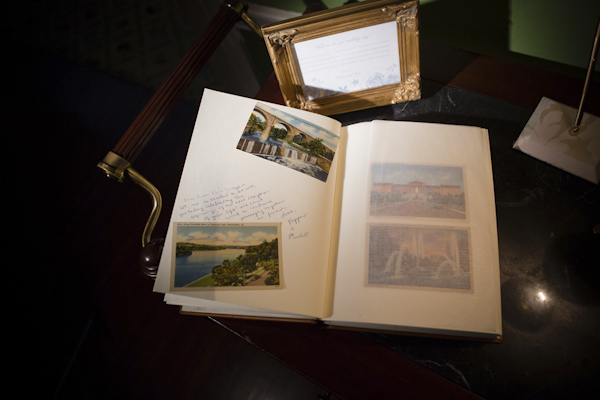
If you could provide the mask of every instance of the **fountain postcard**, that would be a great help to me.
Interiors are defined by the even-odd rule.
[[[375,224],[369,226],[369,240],[367,285],[378,285],[392,287],[408,286],[413,287],[466,290],[472,290],[469,242],[469,233],[467,229],[446,228]]]
[[[254,155],[302,173],[324,182],[327,180],[339,141],[339,136],[305,119],[302,119],[258,101],[250,116],[237,145],[237,149]]]

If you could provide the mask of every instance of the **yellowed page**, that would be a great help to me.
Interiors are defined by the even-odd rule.
[[[345,169],[333,316],[326,321],[347,323],[364,327],[375,325],[380,328],[398,326],[416,331],[423,329],[501,335],[500,283],[495,210],[488,132],[482,128],[407,122],[373,121],[369,134],[349,128]]]
[[[313,140],[317,130],[326,145],[337,150],[337,143],[334,136],[339,134],[340,123],[324,116],[208,90],[203,96],[176,199],[154,289],[158,292],[173,294],[188,306],[194,306],[194,299],[207,300],[316,317],[322,317],[326,285],[336,173],[335,161],[326,178],[280,164],[253,153],[262,144],[257,142],[242,150],[236,148],[257,105],[262,107],[264,115],[278,116],[268,124],[282,123],[295,134],[309,136],[306,140]],[[219,223],[226,227],[218,233],[222,237],[243,235],[240,226],[262,224],[279,226],[280,286],[191,288],[177,281],[180,277],[174,250],[175,229],[182,229],[174,223]],[[291,152],[289,163],[296,160]],[[197,231],[198,237],[208,231]]]
[[[324,318],[332,316],[335,293],[336,275],[338,260],[338,245],[340,238],[340,229],[342,205],[344,201],[343,196],[343,189],[345,178],[345,169],[347,162],[347,147],[348,131],[351,130],[354,135],[368,137],[371,126],[371,122],[363,122],[340,128],[340,142],[337,163],[337,175],[333,216],[331,245],[329,259],[329,264],[328,283],[326,292],[327,294],[325,303]]]

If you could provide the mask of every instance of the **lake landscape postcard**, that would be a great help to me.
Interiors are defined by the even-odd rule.
[[[174,261],[172,285],[174,290],[190,290],[212,288],[236,288],[281,287],[281,277],[280,224],[211,224],[177,223],[174,227]]]

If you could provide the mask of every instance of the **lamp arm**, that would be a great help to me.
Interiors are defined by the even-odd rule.
[[[217,48],[236,23],[241,19],[255,32],[262,37],[261,29],[246,12],[248,7],[247,0],[223,1],[217,13],[201,35],[187,52],[179,63],[157,90],[114,147],[97,165],[108,177],[124,183],[126,175],[150,194],[153,204],[152,212],[146,224],[142,237],[142,248],[141,263],[144,274],[155,278],[162,247],[163,239],[151,240],[151,236],[162,209],[162,198],[159,191],[145,178],[131,167],[132,165],[169,113],[180,99]]]

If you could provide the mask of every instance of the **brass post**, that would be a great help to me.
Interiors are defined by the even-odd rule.
[[[140,174],[132,168],[128,168],[127,170],[129,177],[149,194],[152,200],[153,206],[152,210],[145,227],[142,237],[142,247],[145,247],[150,242],[152,233],[159,217],[162,207],[162,198],[160,193],[156,187],[154,186]]]

